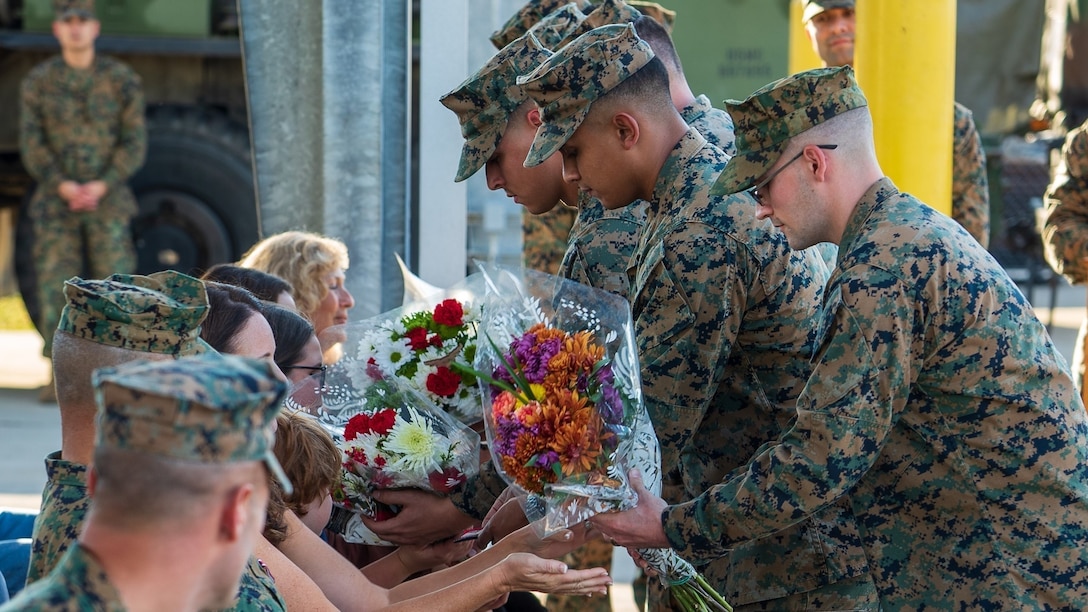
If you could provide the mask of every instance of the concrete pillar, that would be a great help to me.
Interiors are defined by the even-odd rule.
[[[410,0],[375,0],[366,4],[336,0],[301,3],[291,0],[239,0],[251,128],[263,236],[295,228],[314,231],[341,239],[348,246],[351,264],[345,281],[357,300],[352,319],[365,318],[401,304],[400,274],[393,253],[405,251],[409,184],[410,19]]]

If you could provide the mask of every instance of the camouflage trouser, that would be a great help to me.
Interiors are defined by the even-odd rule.
[[[875,584],[869,574],[844,579],[817,589],[780,598],[743,605],[733,605],[734,612],[794,612],[853,611],[875,612],[880,610],[879,599]],[[658,580],[650,580],[650,602],[661,602],[662,588]],[[679,609],[675,606],[667,606],[651,603],[648,609],[652,611]]]
[[[53,335],[57,327],[65,301],[63,290],[65,280],[84,274],[84,252],[87,257],[86,266],[88,278],[104,278],[115,273],[132,274],[136,267],[136,256],[129,228],[129,217],[112,215],[104,216],[95,212],[83,212],[41,220],[34,220],[34,258],[37,276],[40,313],[37,326],[44,339],[43,355],[50,358]]]
[[[613,547],[610,543],[600,540],[593,540],[576,550],[570,553],[562,559],[571,569],[587,569],[603,567],[611,571]],[[611,590],[608,595],[602,596],[587,597],[574,595],[564,595],[548,594],[546,601],[546,606],[549,612],[611,612],[610,598]]]
[[[560,204],[551,211],[540,215],[533,215],[523,210],[522,228],[523,232],[523,263],[526,268],[553,274],[557,274],[567,247],[569,235],[577,214],[577,209]]]

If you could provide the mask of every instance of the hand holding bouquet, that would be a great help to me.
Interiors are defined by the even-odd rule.
[[[500,269],[486,273],[490,290],[483,302],[475,373],[487,384],[485,396],[491,400],[484,421],[492,455],[499,473],[524,496],[525,513],[544,536],[569,527],[598,513],[632,508],[638,500],[626,476],[631,468],[638,468],[650,489],[661,489],[659,444],[642,402],[641,387],[630,309],[626,301],[612,294],[531,270],[517,273]],[[660,576],[684,610],[729,610],[729,606],[688,563],[670,549],[644,549],[637,552]]]

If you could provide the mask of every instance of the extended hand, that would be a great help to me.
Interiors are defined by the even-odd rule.
[[[476,549],[483,549],[487,544],[498,541],[528,524],[528,522],[520,503],[511,493],[513,489],[508,487],[495,503],[484,520],[476,545]]]
[[[613,583],[605,568],[597,568],[582,570],[570,570],[561,561],[547,560],[528,553],[514,553],[505,558],[498,566],[503,573],[502,583],[510,590],[519,590],[584,595],[598,594],[603,595],[607,593],[607,587]]]
[[[661,520],[661,514],[669,506],[665,501],[645,489],[640,473],[633,469],[629,474],[631,486],[638,495],[637,505],[632,509],[621,512],[612,512],[599,514],[588,520],[613,544],[630,548],[672,548],[665,535]]]
[[[475,523],[474,519],[460,512],[449,499],[423,491],[414,489],[376,490],[372,495],[375,500],[387,505],[398,506],[400,510],[396,516],[382,521],[375,521],[361,516],[365,526],[387,541],[403,545],[425,545],[457,535]]]

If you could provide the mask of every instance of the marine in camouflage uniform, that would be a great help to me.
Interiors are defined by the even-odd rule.
[[[93,56],[89,68],[71,67],[62,55],[52,58],[32,70],[21,84],[20,143],[23,164],[38,184],[27,210],[34,229],[34,257],[41,314],[35,323],[44,339],[43,355],[51,357],[52,337],[63,306],[63,281],[86,272],[93,278],[103,278],[113,273],[133,273],[137,262],[128,223],[137,211],[137,202],[125,182],[142,166],[146,151],[146,131],[144,121],[144,101],[139,77],[128,67],[113,59]],[[95,181],[104,182],[106,190],[95,209],[73,211],[57,191],[63,183],[73,181],[82,185]],[[94,22],[93,0],[55,0],[57,22],[76,19]]]
[[[1047,215],[1042,236],[1047,260],[1055,271],[1074,284],[1088,283],[1088,121],[1070,132],[1067,136],[1062,150],[1061,161],[1046,192],[1046,203]],[[1083,388],[1085,371],[1084,343],[1088,322],[1087,318],[1081,326],[1073,358],[1073,373],[1078,386]]]
[[[563,263],[572,241],[584,242],[587,233],[595,228],[589,222],[599,220],[601,209],[595,206],[587,207],[580,202],[576,207],[562,204],[543,214],[535,215],[526,210],[522,214],[523,246],[523,263],[525,267],[563,276],[585,283],[585,279],[565,275],[575,263]],[[633,22],[644,14],[664,26],[667,35],[675,19],[676,13],[653,2],[625,2],[621,0],[604,0],[597,5],[579,6],[570,4],[546,14],[529,29],[547,49],[558,49],[583,34],[603,25]],[[728,121],[728,115],[719,109],[714,110],[706,96],[699,96],[692,105],[691,114],[709,113],[708,122]],[[618,232],[637,231],[637,220],[643,216],[632,210],[631,215],[616,219]],[[589,208],[596,208],[578,229],[580,215],[586,215]],[[518,26],[497,39],[506,41],[509,35],[521,30]],[[586,284],[611,290],[612,282],[602,285]],[[618,272],[623,277],[623,265]]]
[[[985,153],[971,111],[961,104],[954,103],[952,190],[951,199],[951,216],[962,226],[984,247],[988,247],[990,215],[989,192]],[[820,50],[812,19],[827,10],[836,9],[846,9],[850,11],[848,19],[851,37],[853,33],[855,0],[805,0],[802,16],[815,50],[821,57],[825,66],[838,66],[852,64],[853,60],[852,46],[847,63]],[[828,249],[829,267],[834,267],[834,249]]]
[[[120,457],[115,452],[132,452],[169,461],[179,470],[194,470],[198,483],[181,486],[208,487],[206,467],[262,462],[287,491],[291,486],[272,452],[272,427],[286,389],[269,363],[210,353],[175,360],[148,362],[137,361],[94,372],[99,425],[96,434],[96,462],[112,466],[112,477],[117,479]],[[128,506],[121,505],[115,491],[110,503],[90,513],[85,533],[69,547],[55,569],[45,578],[27,587],[19,596],[1,609],[70,610],[121,610],[131,603],[111,581],[106,568],[112,561],[131,568],[139,565],[140,555],[151,549],[136,546],[132,557],[122,559],[129,549],[109,546],[115,527],[94,531],[95,524],[114,525],[124,521]],[[249,531],[230,542],[219,541],[215,550],[202,550],[195,560],[232,564],[239,554],[232,547],[252,546],[264,521],[252,520],[243,528]],[[173,516],[163,516],[163,528],[179,525],[195,528],[197,522],[218,521],[223,501],[217,496],[205,498],[206,513],[193,513],[186,509]],[[186,595],[207,600],[217,596],[207,583],[193,582]],[[147,529],[145,509],[135,511],[144,528],[137,537],[153,537],[157,531]],[[215,475],[236,480],[240,486],[254,477],[220,471]],[[239,609],[284,609],[281,600],[278,606],[250,605]],[[194,567],[181,580],[200,576],[205,567]],[[212,545],[197,535],[194,546]],[[267,487],[262,476],[252,485]],[[140,501],[131,499],[131,507],[140,508]],[[111,474],[103,472],[101,482],[106,483]],[[215,532],[202,526],[196,533]],[[246,504],[256,505],[256,496]]]
[[[691,502],[668,507],[660,515],[665,535],[674,548],[692,561],[709,560],[768,535],[834,502],[846,500],[856,516],[883,610],[1081,609],[1088,598],[1088,420],[1063,360],[1025,298],[995,260],[961,226],[895,187],[881,172],[874,153],[867,104],[849,67],[808,71],[765,86],[742,102],[726,102],[738,128],[738,152],[714,189],[728,194],[749,188],[784,157],[792,139],[801,137],[810,162],[789,186],[777,185],[765,205],[800,248],[814,239],[839,241],[839,263],[825,290],[819,324],[820,345],[812,374],[797,401],[797,421],[774,443],[762,447],[746,465],[721,476],[720,482]],[[825,195],[862,188],[875,177],[856,204],[824,195],[810,211],[810,182],[828,181]],[[825,132],[804,133],[837,118],[840,151],[824,154],[816,149]],[[843,223],[803,230],[799,217],[818,212]]]
[[[67,302],[57,331],[97,344],[129,350],[134,361],[152,354],[171,357],[201,354],[209,349],[199,337],[200,327],[208,307],[204,284],[196,278],[170,271],[145,276],[113,275],[104,280],[71,279],[65,286]],[[79,534],[85,520],[89,501],[87,490],[87,465],[68,460],[58,451],[46,456],[47,482],[43,492],[42,507],[35,524],[27,583],[31,584],[49,574]],[[255,558],[251,558],[242,579],[236,610],[282,610],[283,605],[271,577]],[[94,425],[80,423],[73,414],[62,419],[62,428]],[[62,415],[70,409],[62,403]]]
[[[827,271],[813,251],[793,252],[770,224],[753,219],[754,202],[749,196],[717,197],[708,192],[729,158],[689,125],[661,165],[649,202],[647,221],[628,271],[645,401],[662,446],[662,462],[665,498],[677,502],[696,497],[786,429],[796,413],[795,400],[807,378],[815,337],[814,322]],[[876,595],[850,507],[834,503],[815,516],[722,554],[703,570],[713,586],[735,605],[777,608],[825,599],[856,609],[875,609]],[[587,34],[555,54],[522,82],[545,118],[525,165],[538,164],[567,144],[601,95],[614,95],[627,79],[643,70],[656,75],[665,75],[649,46],[628,26],[606,26]],[[635,118],[662,122],[654,131],[679,130],[683,119],[654,111]],[[664,99],[669,88],[657,77],[640,76],[640,92],[656,86]],[[653,607],[665,606],[659,589],[651,594]],[[588,149],[593,133],[581,137],[578,146]]]

